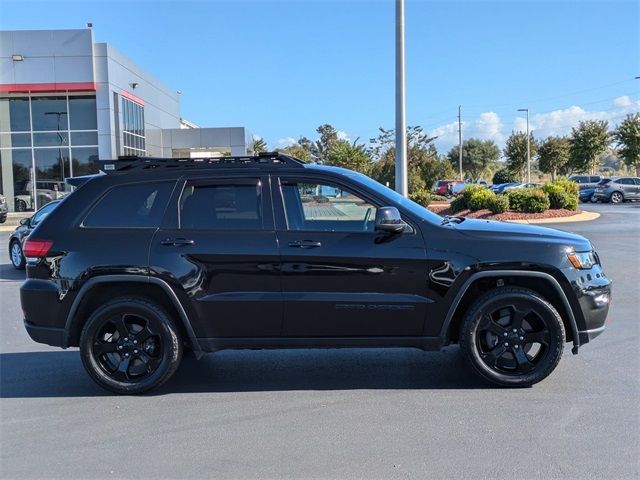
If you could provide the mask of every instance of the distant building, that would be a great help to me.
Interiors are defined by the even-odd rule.
[[[213,156],[225,154],[244,155],[247,149],[248,134],[244,127],[224,128],[202,128],[180,117],[180,94],[145,71],[128,58],[106,43],[95,43],[92,29],[74,30],[0,31],[0,193],[6,197],[11,211],[33,210],[64,194],[66,177],[97,173],[96,160],[113,158],[122,155],[177,156]]]

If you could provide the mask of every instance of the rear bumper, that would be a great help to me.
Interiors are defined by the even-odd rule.
[[[65,347],[65,341],[66,337],[64,328],[44,327],[32,324],[25,319],[24,324],[26,330],[30,337],[36,342],[58,347]]]

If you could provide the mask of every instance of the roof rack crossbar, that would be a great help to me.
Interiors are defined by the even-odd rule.
[[[221,167],[257,166],[266,165],[276,165],[302,167],[304,162],[296,158],[277,152],[267,152],[252,156],[248,155],[240,156],[210,157],[170,158],[163,158],[132,156],[121,156],[116,160],[99,160],[102,165],[101,170],[108,174],[114,172],[166,169],[187,169]]]

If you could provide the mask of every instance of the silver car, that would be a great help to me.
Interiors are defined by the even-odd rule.
[[[619,203],[632,200],[640,200],[640,177],[625,177],[617,176],[601,180],[597,185],[593,196],[596,200],[600,200],[604,202]]]

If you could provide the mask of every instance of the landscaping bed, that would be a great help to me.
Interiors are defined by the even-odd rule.
[[[487,209],[473,211],[466,209],[459,211],[454,214],[448,204],[429,204],[428,209],[440,215],[452,215],[470,218],[504,221],[509,220],[531,220],[551,218],[567,217],[579,214],[581,210],[555,209],[550,209],[540,213],[528,213],[512,211],[507,211],[503,213],[494,213]]]

